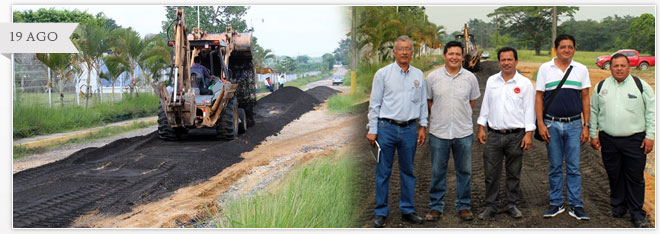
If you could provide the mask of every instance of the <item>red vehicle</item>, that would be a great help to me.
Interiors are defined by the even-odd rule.
[[[655,58],[652,56],[639,56],[639,52],[636,50],[626,49],[622,49],[624,50],[620,50],[609,56],[599,56],[596,60],[596,64],[599,68],[604,69],[610,69],[610,62],[612,55],[617,54],[615,53],[620,53],[626,56],[629,60],[631,67],[636,67],[641,70],[646,70],[650,66],[655,66]]]

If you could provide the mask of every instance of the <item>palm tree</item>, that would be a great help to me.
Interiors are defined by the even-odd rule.
[[[101,73],[100,77],[111,82],[112,86],[112,99],[114,103],[114,94],[115,94],[114,90],[116,81],[119,76],[128,70],[128,60],[125,56],[111,55],[105,55],[102,59],[107,69],[107,72]]]
[[[76,30],[76,32],[79,36],[79,38],[75,40],[75,44],[79,51],[79,59],[87,66],[87,76],[85,96],[85,108],[87,108],[91,90],[90,82],[92,69],[96,70],[97,74],[101,74],[100,65],[100,61],[103,54],[108,48],[107,37],[108,32],[103,28],[97,25],[96,22],[88,22],[80,25]],[[102,100],[100,76],[97,76],[97,90]]]
[[[263,63],[268,59],[275,59],[275,54],[269,49],[265,49],[260,46],[256,45],[253,52],[253,60],[254,66],[259,68],[263,70],[265,64]]]
[[[75,54],[56,53],[52,53],[48,54],[38,53],[36,58],[52,70],[55,74],[56,79],[59,83],[60,104],[63,106],[63,100],[64,96],[63,92],[64,88],[64,83],[69,82],[71,77],[75,76],[77,69],[74,62],[74,58]],[[48,81],[48,85],[50,88],[54,88],[52,81]]]
[[[154,37],[149,37],[141,38],[138,32],[136,32],[130,28],[126,29],[120,28],[113,30],[111,35],[113,42],[112,50],[128,58],[128,71],[130,75],[130,86],[131,94],[136,91],[136,87],[138,80],[136,79],[135,72],[139,64],[140,57],[144,50]],[[137,91],[135,95],[139,95]]]
[[[161,38],[156,38],[149,44],[142,54],[139,59],[139,64],[148,78],[150,78],[151,82],[157,82],[159,78],[159,74],[164,70],[169,67],[171,63],[172,55],[172,50],[168,46],[166,41]]]

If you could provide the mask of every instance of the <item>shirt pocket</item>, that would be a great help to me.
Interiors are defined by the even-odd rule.
[[[520,109],[524,108],[523,103],[523,95],[522,90],[518,87],[504,87],[509,90],[506,90],[505,92],[510,95],[507,95],[509,100],[514,106],[512,107],[516,109]],[[518,91],[518,93],[515,92],[516,88]]]
[[[642,112],[644,106],[641,94],[626,94],[625,99],[625,101],[623,102],[625,110],[633,114],[641,113],[641,110]],[[637,98],[630,98],[630,95],[632,95],[636,97]]]
[[[411,102],[416,103],[420,102],[421,98],[422,100],[421,94],[422,96],[422,86],[420,85],[416,87],[414,86],[412,87],[410,93],[410,98]]]

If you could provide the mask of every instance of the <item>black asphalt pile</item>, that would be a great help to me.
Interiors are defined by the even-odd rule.
[[[13,174],[13,228],[38,227],[67,227],[77,217],[98,209],[102,214],[115,215],[130,211],[133,206],[158,200],[165,197],[180,188],[200,183],[219,173],[224,169],[242,160],[240,153],[251,151],[267,137],[278,133],[285,125],[309,111],[321,102],[317,98],[294,87],[285,87],[259,100],[256,107],[255,125],[237,139],[230,141],[215,140],[215,130],[203,130],[191,131],[187,140],[174,142],[160,140],[155,133],[145,136],[121,139],[99,148],[88,148],[78,151],[67,158],[56,162]]]
[[[306,91],[305,92],[311,95],[317,99],[321,102],[338,93],[339,93],[339,91],[328,87],[326,86],[318,86],[313,88]]]

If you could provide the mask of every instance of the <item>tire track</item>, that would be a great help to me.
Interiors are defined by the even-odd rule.
[[[327,87],[316,87],[311,94],[292,87],[285,87],[261,99],[256,108],[257,113],[265,106],[278,106],[282,107],[271,111],[268,116],[259,115],[255,116],[256,125],[246,133],[231,141],[215,141],[215,131],[208,132],[202,129],[193,132],[187,141],[167,142],[157,139],[156,133],[137,137],[120,139],[102,147],[83,149],[62,160],[13,174],[13,228],[50,227],[67,227],[74,219],[91,211],[97,211],[107,215],[115,215],[129,211],[133,206],[161,199],[180,188],[202,182],[241,160],[240,154],[251,150],[267,137],[277,133],[287,124],[320,104],[327,97],[316,97],[327,92],[318,89],[331,89]]]

